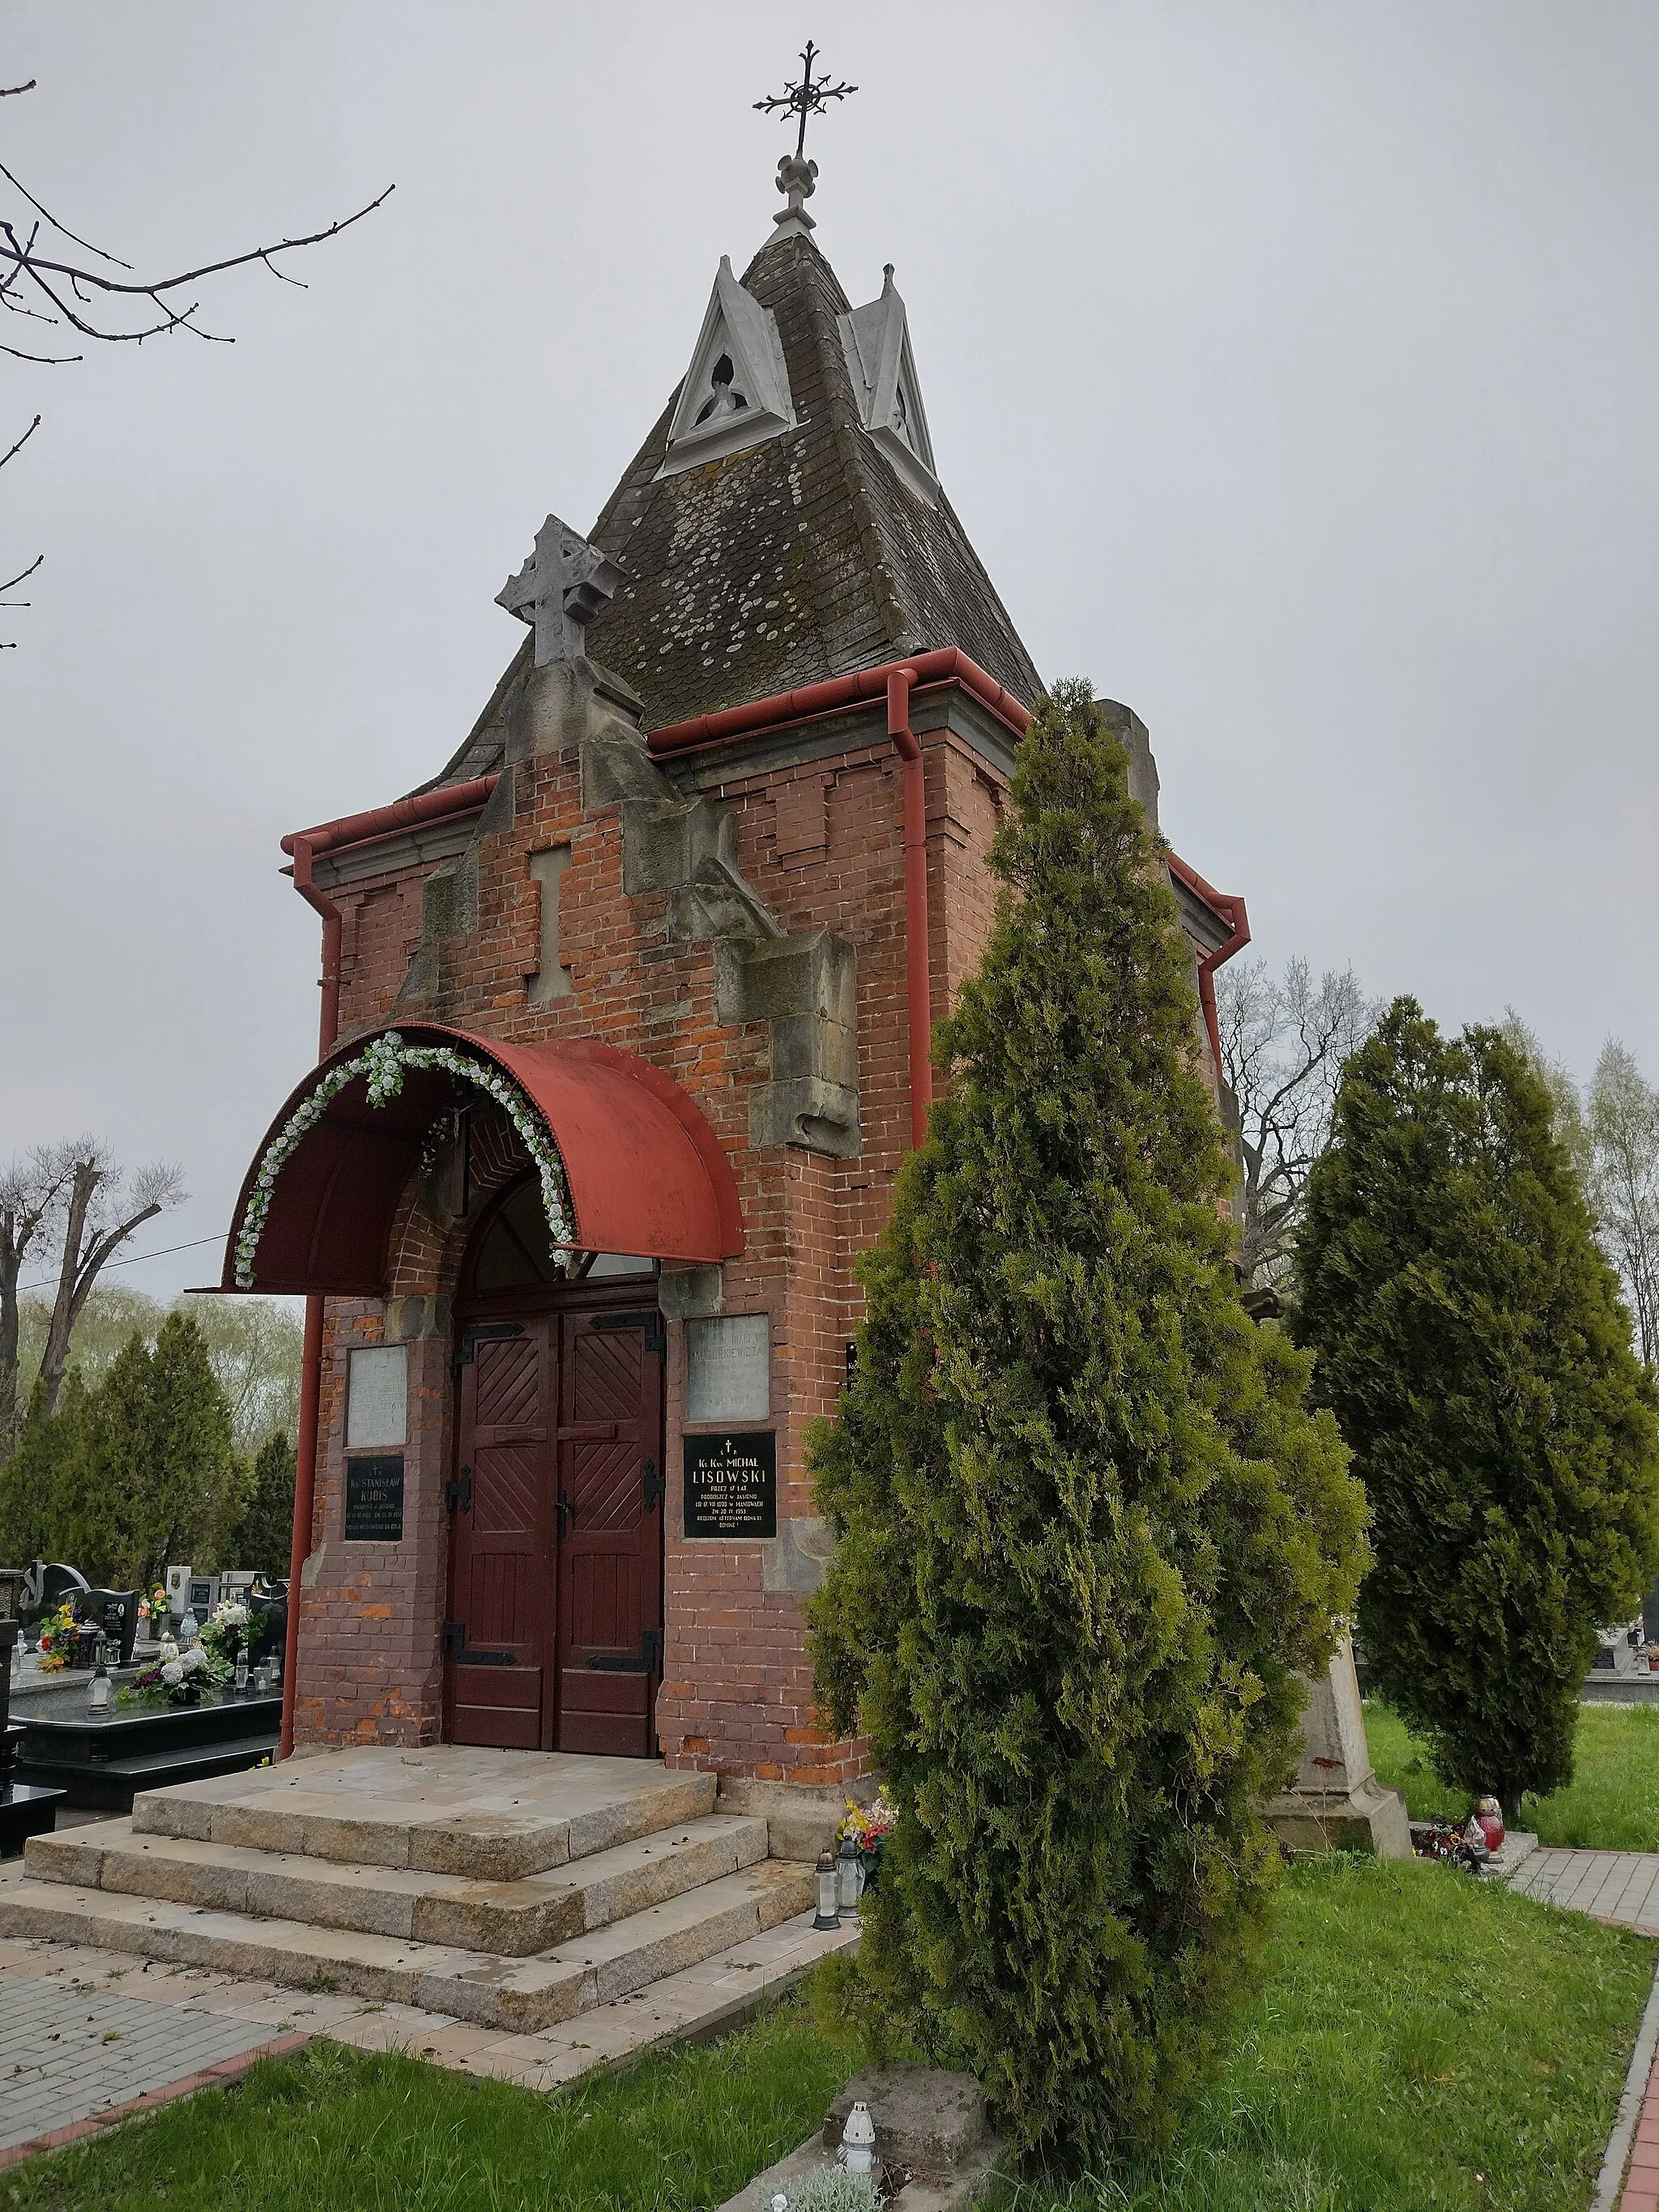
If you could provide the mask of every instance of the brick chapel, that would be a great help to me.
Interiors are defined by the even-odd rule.
[[[994,904],[987,854],[1041,678],[953,511],[929,431],[904,303],[892,280],[854,307],[811,236],[812,164],[781,165],[787,204],[741,278],[722,259],[682,379],[586,536],[549,516],[499,602],[525,630],[493,694],[445,767],[406,799],[285,837],[295,887],[322,917],[322,1052],[258,1146],[232,1223],[224,1287],[307,1296],[284,1745],[453,1742],[625,1755],[773,1784],[856,1786],[866,1754],[816,1725],[801,1609],[830,1549],[802,1462],[805,1425],[834,1409],[860,1311],[854,1262],[882,1229],[900,1161],[927,1127],[930,1030],[981,954]],[[1206,1023],[1197,1048],[1216,1073],[1212,969],[1248,939],[1244,908],[1170,856]],[[1156,820],[1158,778],[1141,721],[1112,704],[1139,800]]]

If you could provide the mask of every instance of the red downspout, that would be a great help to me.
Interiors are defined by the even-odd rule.
[[[286,1759],[293,1750],[302,1571],[311,1550],[321,1378],[324,1297],[313,1292],[306,1299],[301,1395],[296,1438],[295,1486],[283,1674],[283,1698],[278,1759]],[[343,918],[340,908],[313,881],[313,842],[308,836],[298,835],[283,842],[294,856],[294,886],[322,917],[323,930],[319,1060],[327,1058],[338,1030]]]
[[[284,836],[281,847],[292,855],[294,886],[321,916],[323,926],[319,1061],[329,1056],[339,1029],[343,918],[340,908],[313,882],[312,864],[317,855],[481,806],[498,781],[493,775]],[[315,1292],[307,1297],[296,1446],[295,1486],[283,1675],[283,1704],[277,1757],[285,1759],[293,1750],[302,1571],[311,1550],[319,1414],[325,1297]]]
[[[1201,1011],[1212,1050],[1217,1085],[1224,1085],[1213,973],[1252,940],[1243,896],[1220,894],[1172,850],[1167,856],[1169,869],[1197,896],[1230,925],[1231,933],[1217,950],[1201,956],[1198,963],[1199,987]]]
[[[932,1095],[930,952],[924,761],[920,745],[909,726],[909,696],[917,679],[915,667],[904,665],[889,674],[886,685],[888,731],[902,764],[902,804],[911,1140],[914,1149],[924,1144]]]

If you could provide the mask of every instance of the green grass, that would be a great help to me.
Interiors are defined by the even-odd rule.
[[[852,2045],[826,2038],[802,2005],[782,2005],[726,2041],[647,2057],[624,2073],[599,2075],[560,2097],[449,2072],[410,2056],[368,2054],[318,2040],[289,2058],[262,2061],[230,2088],[204,2093],[79,2145],[0,2173],[0,2209],[12,2212],[184,2212],[219,2206],[230,2212],[590,2212],[715,2206],[817,2126],[856,2060]]]
[[[1431,1864],[1335,1859],[1300,1864],[1287,1885],[1271,1986],[1249,2014],[1225,2069],[1189,2114],[1171,2154],[1108,2182],[1083,2184],[1063,2197],[1028,2188],[1014,2212],[1584,2212],[1599,2166],[1653,1972],[1655,1945]]]
[[[1656,1945],[1437,1867],[1337,1859],[1298,1865],[1285,1885],[1269,1990],[1244,2018],[1232,2056],[1162,2161],[1066,2191],[1023,2187],[1013,2212],[1583,2212],[1598,2166],[1652,1971]],[[253,2069],[243,2080],[0,2175],[1,2212],[185,2212],[219,2203],[242,2212],[675,2212],[715,2205],[814,2129],[855,2057],[795,2002],[719,2045],[665,2053],[550,2100],[397,2056],[371,2057],[325,2044]]]
[[[1572,1784],[1543,1799],[1525,1799],[1518,1819],[1513,1808],[1504,1807],[1507,1825],[1534,1830],[1545,1845],[1622,1850],[1659,1851],[1659,1706],[1588,1705],[1580,1707],[1576,1741],[1576,1774]],[[1445,1790],[1432,1772],[1425,1750],[1397,1713],[1378,1698],[1365,1701],[1368,1745],[1378,1777],[1386,1785],[1401,1790],[1412,1817],[1465,1819],[1470,1808],[1467,1795]]]

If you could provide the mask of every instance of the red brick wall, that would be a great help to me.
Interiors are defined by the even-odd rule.
[[[514,824],[480,842],[477,931],[444,945],[437,992],[422,1004],[393,1009],[420,938],[421,872],[369,881],[338,896],[348,914],[343,944],[343,1033],[427,1018],[507,1041],[592,1036],[645,1058],[680,1082],[721,1139],[738,1179],[747,1249],[724,1269],[724,1312],[770,1314],[781,1522],[813,1515],[801,1443],[806,1423],[833,1409],[860,1301],[851,1267],[884,1223],[908,1131],[901,781],[885,744],[769,775],[744,775],[739,754],[717,796],[735,811],[742,872],[788,933],[829,928],[857,947],[860,1156],[843,1162],[791,1148],[749,1148],[748,1090],[769,1076],[767,1026],[723,1024],[715,1007],[713,947],[669,941],[667,892],[623,893],[619,809],[605,805],[583,817],[576,752],[540,755],[514,766]],[[441,1495],[453,1449],[448,1312],[465,1232],[441,1227],[411,1189],[394,1240],[393,1296],[386,1307],[330,1300],[311,1584],[303,1593],[296,1732],[302,1740],[431,1741],[439,1731],[447,1537]],[[662,1750],[669,1763],[817,1783],[847,1783],[865,1771],[865,1746],[831,1743],[816,1726],[799,1599],[763,1587],[763,1547],[684,1540],[677,1477],[684,1401],[684,1330],[669,1325],[665,1676],[657,1711]],[[994,903],[983,856],[996,826],[1001,779],[948,730],[925,739],[934,1017],[979,957]],[[403,1545],[383,1551],[344,1543],[341,1531],[344,1358],[350,1346],[415,1331]],[[560,885],[561,946],[571,995],[532,1006],[526,986],[538,963],[540,890],[527,872],[530,854],[564,842],[573,856]]]

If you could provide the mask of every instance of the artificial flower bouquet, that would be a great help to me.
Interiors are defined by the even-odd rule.
[[[161,1640],[158,1661],[138,1674],[132,1685],[116,1692],[118,1704],[155,1708],[199,1704],[204,1692],[228,1683],[232,1676],[231,1662],[213,1654],[199,1640],[181,1650],[170,1637]]]
[[[882,1850],[896,1821],[896,1811],[882,1794],[870,1806],[862,1807],[848,1800],[846,1814],[837,1831],[837,1846],[848,1838],[854,1843],[862,1867],[865,1887],[872,1887],[878,1877]]]
[[[78,1627],[67,1600],[40,1622],[39,1646],[40,1670],[50,1674],[62,1670],[71,1664],[76,1657]]]
[[[233,1668],[239,1652],[245,1649],[252,1666],[257,1646],[269,1636],[271,1622],[269,1613],[256,1613],[245,1601],[228,1598],[220,1601],[200,1630],[200,1640],[214,1658],[225,1660]]]

